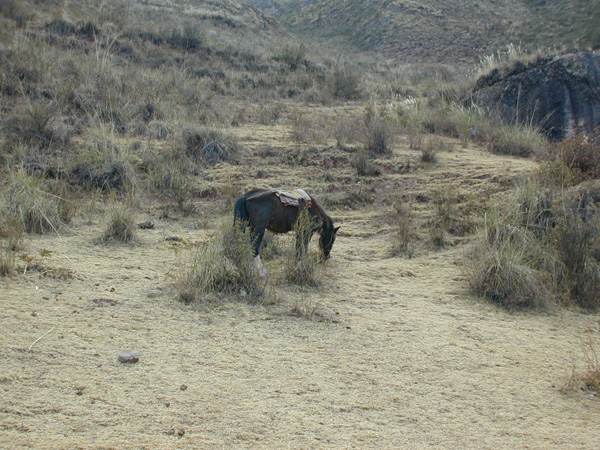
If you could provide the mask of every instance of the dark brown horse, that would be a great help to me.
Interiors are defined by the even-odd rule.
[[[292,230],[301,212],[307,210],[312,223],[307,232],[297,234],[298,249],[302,247],[306,250],[314,232],[320,231],[320,246],[325,259],[329,258],[339,227],[334,227],[333,221],[314,197],[308,196],[310,201],[300,198],[297,206],[285,205],[281,200],[277,191],[255,189],[248,192],[236,200],[234,208],[234,223],[244,229],[247,224],[251,231],[253,250],[254,256],[258,256],[260,245],[266,229],[275,233],[286,233]]]

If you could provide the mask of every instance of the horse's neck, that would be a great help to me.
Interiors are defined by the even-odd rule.
[[[312,203],[313,205],[316,209],[318,217],[324,222],[324,226],[327,228],[332,228],[332,224],[333,222],[331,218],[325,211],[318,201],[317,201],[311,196]]]

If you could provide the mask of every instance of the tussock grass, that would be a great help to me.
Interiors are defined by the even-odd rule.
[[[371,177],[381,175],[381,169],[371,161],[373,159],[366,149],[362,149],[357,152],[351,163],[356,170],[358,175]]]
[[[577,361],[573,361],[573,364],[569,378],[561,389],[563,392],[572,391],[579,391],[590,392],[597,395],[600,390],[600,341],[596,338],[600,332],[600,320],[597,326],[597,330],[592,329],[587,331],[595,334],[595,338],[591,333],[582,343],[583,362],[583,368]]]
[[[411,259],[415,254],[414,242],[417,237],[415,233],[415,225],[413,204],[410,202],[407,203],[398,197],[392,201],[391,210],[388,219],[393,227],[392,236],[392,242],[390,250],[391,257],[400,256],[406,256]]]
[[[358,100],[362,95],[361,84],[361,80],[356,70],[350,66],[345,64],[337,64],[335,67],[330,79],[330,91],[333,97],[346,100]]]
[[[175,284],[179,299],[187,303],[195,301],[217,302],[234,297],[243,298],[253,303],[268,301],[267,280],[261,277],[252,254],[252,250],[249,232],[236,227],[226,227],[224,231],[218,234],[207,242],[200,245],[193,250],[188,260],[182,264],[182,268]]]
[[[69,173],[69,180],[73,183],[89,189],[98,189],[102,191],[115,191],[123,193],[132,192],[137,185],[138,181],[135,167],[137,160],[132,150],[116,144],[115,132],[112,126],[100,123],[86,130],[83,147],[71,164],[72,166]]]
[[[586,309],[595,310],[600,307],[600,302],[597,293],[600,288],[600,217],[595,195],[599,190],[593,189],[593,185],[579,186],[570,190],[557,189],[534,179],[521,185],[507,204],[494,207],[488,211],[485,227],[485,237],[477,244],[471,259],[470,281],[475,292],[508,307],[549,306],[548,298],[553,298],[555,304],[564,302],[576,304]]]
[[[107,221],[105,226],[105,230],[100,240],[105,243],[120,243],[125,244],[133,242],[135,239],[136,234],[135,232],[136,228],[134,210],[132,206],[124,203],[110,205],[107,214]]]
[[[51,180],[47,180],[39,176],[29,173],[23,168],[9,171],[7,183],[2,188],[0,203],[0,229],[5,230],[16,227],[28,233],[44,234],[49,233],[57,233],[62,227],[70,222],[75,212],[76,205],[61,196],[61,183]]]
[[[193,162],[203,164],[213,165],[219,162],[228,162],[233,163],[237,162],[241,152],[241,148],[233,136],[218,130],[207,128],[197,128],[190,126],[186,126],[182,131],[182,141],[184,148],[185,155]]]
[[[309,247],[304,245],[315,225],[307,210],[303,210],[300,214],[293,228],[296,238],[287,248],[284,255],[285,259],[285,277],[287,281],[296,285],[300,286],[319,287],[322,282],[319,275],[318,266],[318,262],[319,258],[315,255],[311,254]]]

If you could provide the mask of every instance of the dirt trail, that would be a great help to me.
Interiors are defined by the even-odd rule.
[[[156,229],[141,231],[134,246],[95,245],[99,226],[80,223],[64,236],[28,237],[26,245],[41,269],[52,269],[44,276],[30,268],[25,275],[0,280],[1,318],[0,373],[0,448],[331,448],[600,449],[600,403],[584,395],[559,392],[571,370],[572,360],[581,361],[582,342],[596,326],[599,316],[564,310],[543,314],[523,313],[511,314],[470,296],[458,263],[464,253],[463,245],[436,252],[425,252],[412,259],[388,258],[389,235],[368,227],[365,216],[382,213],[375,207],[357,211],[336,211],[343,225],[322,288],[302,290],[278,286],[281,303],[264,307],[232,302],[219,306],[183,305],[167,289],[188,247],[207,238],[215,228],[194,230],[187,220],[160,220],[152,209],[138,219],[156,218]],[[483,171],[488,179],[492,157],[464,149],[460,162],[446,162],[446,171],[431,175],[434,182],[454,170]],[[298,299],[317,306],[323,320],[298,318],[289,314],[291,304]],[[139,364],[121,365],[116,356],[125,349],[140,353]],[[183,242],[166,241],[171,234],[183,237]],[[460,172],[465,184],[473,179],[468,173]],[[495,159],[502,166],[511,161]]]

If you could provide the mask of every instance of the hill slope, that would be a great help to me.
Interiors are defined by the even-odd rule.
[[[337,40],[348,43],[362,50],[373,50],[411,62],[455,62],[476,60],[481,56],[492,53],[510,43],[521,43],[530,47],[549,46],[558,44],[599,45],[600,39],[595,25],[600,13],[598,2],[556,0],[552,1],[503,0],[499,1],[464,1],[453,0],[442,2],[431,0],[407,1],[396,0],[348,1],[335,0],[327,2],[307,1],[302,2],[285,0],[248,0],[253,4],[281,18],[283,22],[308,35]]]

